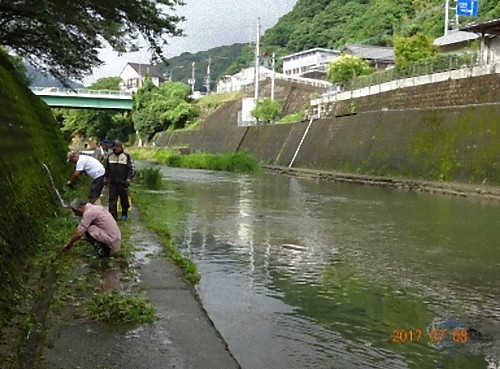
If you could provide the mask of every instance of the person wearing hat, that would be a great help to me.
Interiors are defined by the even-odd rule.
[[[93,156],[96,159],[102,163],[104,163],[105,160],[108,155],[108,154],[110,143],[107,139],[105,139],[100,142],[99,146],[95,149]]]
[[[93,157],[87,155],[83,155],[78,152],[69,152],[67,162],[71,162],[76,165],[75,170],[72,174],[70,179],[67,183],[67,186],[72,187],[76,184],[80,175],[85,174],[92,178],[92,182],[90,188],[88,197],[90,203],[95,203],[98,198],[99,200],[104,184],[104,178],[105,170],[103,164]]]
[[[121,220],[126,220],[128,216],[128,210],[130,206],[128,198],[128,191],[131,180],[134,174],[134,164],[129,153],[123,151],[123,144],[119,141],[115,141],[112,152],[107,157],[104,164],[105,170],[104,183],[109,185],[109,211],[114,218],[118,220],[118,213],[117,206],[118,198],[120,198],[121,208]]]
[[[120,250],[121,236],[120,230],[116,222],[109,212],[101,206],[88,203],[79,198],[76,198],[69,204],[74,214],[82,218],[81,221],[72,237],[64,246],[62,251],[67,252],[73,247],[74,243],[83,237],[94,246],[94,250],[91,256],[96,256],[109,257],[111,252],[116,252]]]

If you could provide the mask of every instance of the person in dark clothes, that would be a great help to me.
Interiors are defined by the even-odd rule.
[[[104,163],[108,155],[109,147],[110,145],[109,140],[105,139],[100,142],[99,146],[95,149],[93,156],[94,158],[98,160],[102,163]]]
[[[128,210],[130,206],[128,198],[128,191],[131,180],[134,174],[134,164],[129,153],[123,151],[123,144],[119,141],[115,141],[112,152],[109,154],[104,163],[105,170],[104,181],[108,185],[109,191],[109,211],[115,219],[118,219],[117,202],[119,197],[122,209],[121,216],[121,220],[126,220],[128,216]]]

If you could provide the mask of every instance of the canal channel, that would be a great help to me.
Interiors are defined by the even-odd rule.
[[[499,203],[420,193],[402,192],[384,188],[316,181],[270,174],[248,175],[162,167],[162,190],[148,192],[170,215],[167,225],[183,253],[195,262],[202,276],[197,288],[205,309],[243,368],[500,368],[500,250]]]

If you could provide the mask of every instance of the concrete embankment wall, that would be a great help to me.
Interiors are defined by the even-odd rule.
[[[392,176],[417,179],[500,185],[500,74],[448,81],[392,91],[342,102],[331,108],[331,116],[313,122],[293,163],[293,167],[380,176]],[[237,127],[230,115],[225,121],[222,109],[218,116],[219,127],[212,121],[207,129],[162,134],[157,137],[170,138],[156,141],[159,146],[189,146],[191,151],[203,151],[212,153],[224,151],[248,150],[265,164],[289,166],[309,122],[242,127]],[[352,101],[356,107],[357,114],[348,115]],[[236,108],[233,102],[232,111]]]
[[[439,107],[462,106],[476,104],[480,104],[500,102],[500,73],[459,79],[452,79],[410,87],[405,87],[389,91],[382,92],[336,102],[332,104],[327,104],[325,110],[331,114],[337,116],[347,114],[353,111],[362,112],[385,110],[405,109]],[[376,85],[372,90],[377,91]],[[430,80],[432,76],[428,76]]]
[[[65,162],[66,148],[57,124],[48,106],[16,78],[13,66],[0,53],[0,202],[1,206],[0,221],[0,324],[4,321],[14,302],[14,292],[22,283],[22,277],[26,269],[27,257],[43,247],[46,219],[53,215],[59,204],[49,180],[44,163],[50,168],[56,185],[61,189],[63,174],[69,174]]]

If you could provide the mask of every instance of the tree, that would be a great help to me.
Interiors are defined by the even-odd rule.
[[[335,83],[344,84],[348,81],[355,76],[368,75],[373,73],[373,69],[370,67],[366,61],[360,58],[354,56],[348,55],[343,55],[329,63],[328,68],[328,78],[331,82]]]
[[[51,74],[62,81],[66,78],[74,78],[78,79],[91,73],[92,68],[103,64],[98,55],[98,48],[102,48],[109,44],[116,51],[125,52],[137,47],[138,40],[143,39],[151,51],[154,60],[163,59],[162,47],[167,43],[167,36],[180,36],[183,32],[176,25],[185,18],[167,13],[167,10],[173,12],[176,5],[183,5],[183,0],[151,0],[147,1],[137,0],[89,0],[83,1],[61,0],[40,0],[34,1],[22,0],[14,1],[0,0],[0,43],[24,58],[37,69]]]
[[[89,85],[88,89],[95,90],[104,90],[119,91],[120,89],[120,84],[122,81],[121,77],[116,76],[114,77],[107,77],[101,78],[99,79],[90,86]]]
[[[268,98],[260,99],[256,100],[256,105],[255,109],[251,111],[251,115],[257,119],[260,122],[270,123],[277,118],[282,114],[282,108],[279,102],[275,100]]]
[[[437,54],[437,47],[433,45],[432,40],[426,36],[421,34],[417,34],[411,37],[394,37],[394,50],[396,58],[396,66],[403,66],[408,63],[424,59],[428,59]]]
[[[158,87],[154,86],[149,76],[146,76],[143,85],[134,96],[134,104],[132,116],[135,130],[139,133],[140,137],[151,139],[155,133],[171,128],[183,128],[187,121],[191,119],[193,115],[193,106],[188,102],[191,91],[190,86],[180,82],[167,82]]]

